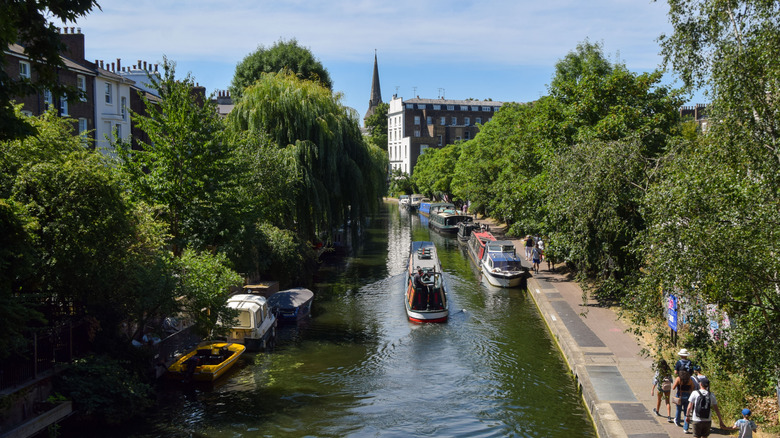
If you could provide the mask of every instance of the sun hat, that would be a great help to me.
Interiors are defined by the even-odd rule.
[[[751,410],[747,408],[746,408],[742,410],[742,415],[748,416],[751,415]]]
[[[687,349],[683,348],[678,353],[679,356],[683,356],[685,357],[689,356],[689,353]]]

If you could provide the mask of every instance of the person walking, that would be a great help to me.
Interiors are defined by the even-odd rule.
[[[661,416],[660,409],[662,399],[665,400],[667,415],[667,421],[672,424],[670,400],[670,395],[673,379],[671,370],[665,359],[661,358],[656,365],[656,370],[652,388],[651,389],[651,398],[657,391],[657,400],[656,407],[652,410],[657,416]]]
[[[534,272],[538,273],[539,271],[539,266],[541,262],[542,252],[542,250],[540,249],[538,244],[532,248],[532,260],[533,268]]]
[[[708,379],[705,377],[699,380],[700,389],[696,390],[691,393],[687,410],[686,418],[691,420],[693,434],[696,438],[709,436],[711,432],[712,421],[711,412],[714,410],[717,415],[721,429],[726,429],[714,394],[709,391],[710,384]],[[690,433],[686,428],[685,434]],[[704,409],[699,409],[703,407],[707,407]]]
[[[683,427],[685,433],[688,433],[689,427],[689,423],[688,418],[685,414],[687,411],[689,404],[689,398],[694,388],[694,384],[689,373],[685,369],[681,369],[672,386],[672,389],[675,393],[674,403],[677,405],[675,419],[674,421],[675,425]]]
[[[701,373],[701,366],[697,365],[693,365],[692,367],[693,371],[692,378],[694,380],[696,389],[700,388],[699,387],[699,382],[702,378],[706,378],[706,376]]]
[[[675,364],[674,370],[675,376],[679,376],[679,371],[682,369],[686,369],[691,373],[693,368],[692,363],[689,359],[689,353],[687,349],[683,348],[678,352],[678,356],[680,357]]]
[[[529,235],[527,235],[525,239],[525,255],[526,261],[530,261],[531,257],[532,250],[535,246],[533,237]]]
[[[757,426],[754,421],[750,420],[751,412],[750,408],[746,408],[742,410],[742,414],[743,418],[737,420],[732,427],[724,428],[730,430],[736,430],[740,431],[737,438],[752,438],[753,432],[757,431]]]

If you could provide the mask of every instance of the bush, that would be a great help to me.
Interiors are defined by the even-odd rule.
[[[143,383],[138,375],[128,370],[133,369],[127,361],[120,361],[104,356],[92,356],[78,360],[58,377],[55,383],[55,390],[74,401],[74,408],[79,414],[94,420],[103,422],[107,424],[118,424],[130,419],[153,404],[151,387],[147,384]]]

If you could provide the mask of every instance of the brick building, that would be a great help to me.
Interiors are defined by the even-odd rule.
[[[394,95],[388,110],[388,152],[391,171],[397,169],[411,175],[418,158],[427,147],[440,148],[458,141],[473,139],[480,129],[480,125],[488,122],[501,106],[502,102],[493,101],[426,99],[417,98],[405,100]]]
[[[79,29],[71,28],[63,28],[60,32],[61,39],[66,47],[61,56],[66,68],[58,71],[58,80],[60,84],[74,87],[80,91],[80,97],[68,100],[63,96],[56,96],[46,90],[37,93],[24,96],[16,96],[15,103],[23,105],[23,112],[28,115],[42,115],[50,106],[56,108],[59,115],[72,118],[75,130],[94,140],[95,118],[95,79],[97,75],[91,63],[85,61],[84,36]],[[4,50],[5,63],[4,68],[10,78],[26,78],[34,83],[37,79],[33,66],[33,62],[24,54],[24,47],[18,44],[12,44]]]

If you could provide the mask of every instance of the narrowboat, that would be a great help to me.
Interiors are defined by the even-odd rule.
[[[449,305],[446,292],[446,287],[440,262],[435,245],[429,241],[414,241],[411,245],[407,269],[406,290],[404,302],[408,319],[416,323],[425,323],[446,322],[449,314]]]
[[[481,262],[486,252],[487,242],[496,240],[494,236],[488,231],[484,230],[476,231],[476,230],[472,232],[468,242],[468,251],[470,258],[477,268],[481,270]]]
[[[459,241],[466,243],[469,239],[472,232],[480,229],[481,225],[473,220],[470,216],[467,220],[462,221],[458,223],[458,227],[457,236]]]
[[[450,204],[444,205],[432,210],[429,219],[429,226],[441,233],[449,233],[453,234],[458,232],[458,224],[471,219],[471,217],[462,213],[455,209],[454,205]]]
[[[411,210],[415,210],[419,208],[422,201],[429,201],[424,195],[420,194],[412,194],[410,197],[409,205],[409,209]]]

